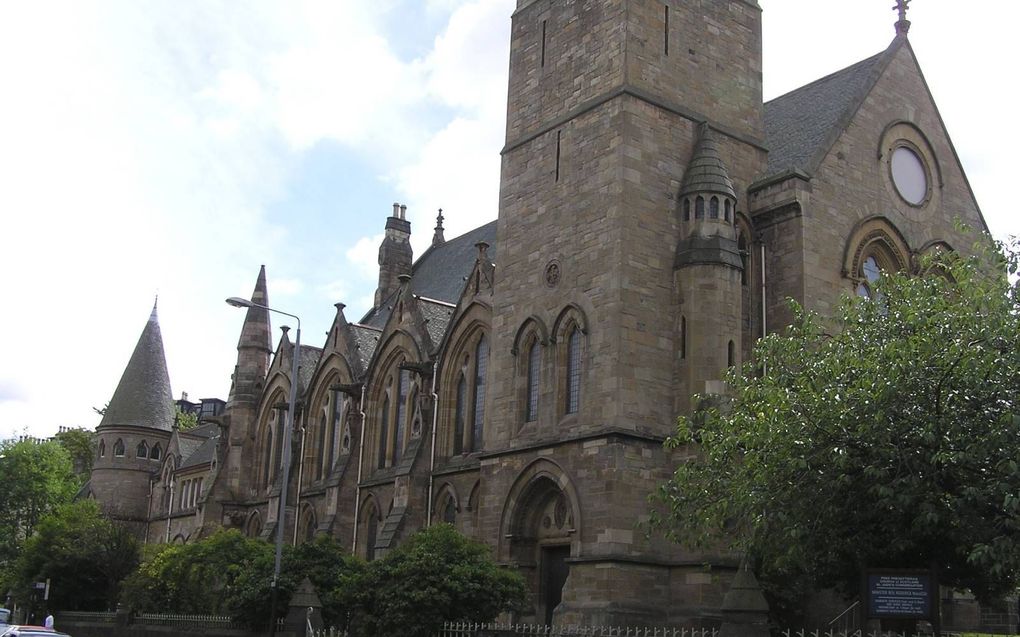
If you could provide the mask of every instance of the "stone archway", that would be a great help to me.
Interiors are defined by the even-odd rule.
[[[524,471],[511,491],[504,513],[504,548],[510,560],[518,565],[529,584],[533,597],[533,615],[526,619],[547,625],[552,623],[570,573],[569,557],[577,555],[577,499],[572,486],[560,467],[548,461],[539,461]]]

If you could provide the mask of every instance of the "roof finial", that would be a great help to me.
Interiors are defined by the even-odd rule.
[[[911,23],[906,17],[909,6],[909,3],[913,0],[896,0],[897,4],[892,8],[898,11],[899,18],[896,24],[896,31],[898,35],[905,35],[908,33]]]
[[[158,320],[157,316],[158,296],[158,292],[155,297],[153,308],[149,320],[151,322],[157,322]]]
[[[433,246],[437,246],[445,243],[444,231],[443,224],[444,218],[441,207],[438,211],[437,220],[432,243]]]

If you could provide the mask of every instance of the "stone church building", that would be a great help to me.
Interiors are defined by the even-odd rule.
[[[329,534],[371,560],[430,523],[447,522],[490,545],[497,560],[524,573],[533,590],[533,608],[520,621],[615,624],[685,622],[717,618],[737,557],[700,554],[644,534],[638,524],[648,516],[647,496],[670,475],[673,461],[662,444],[696,393],[721,392],[723,371],[748,359],[756,339],[789,323],[788,297],[824,315],[846,294],[867,295],[880,270],[914,271],[927,251],[965,249],[971,241],[955,229],[954,219],[985,232],[987,228],[911,46],[903,10],[888,49],[763,104],[761,10],[755,0],[518,0],[512,19],[508,109],[497,220],[447,241],[439,216],[429,249],[414,259],[405,207],[394,205],[380,250],[375,307],[362,317],[348,317],[340,303],[326,340],[302,347],[298,378],[291,378],[293,340],[286,330],[274,348],[269,313],[253,306],[242,324],[225,414],[186,432],[173,427],[172,399],[154,310],[97,434],[100,452],[89,488],[112,515],[133,522],[149,542],[189,541],[221,525],[270,539],[281,522],[288,542]],[[291,484],[281,484],[282,440],[290,434],[293,443]],[[298,383],[297,430],[284,431],[291,383]],[[265,268],[255,282],[252,302],[271,305]],[[277,517],[282,489],[289,489],[285,519]]]

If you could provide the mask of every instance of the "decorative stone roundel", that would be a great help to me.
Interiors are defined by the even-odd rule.
[[[561,277],[561,271],[559,262],[554,259],[548,263],[545,269],[545,279],[547,286],[551,288],[557,286]]]
[[[923,204],[928,197],[928,180],[927,171],[921,158],[910,148],[906,146],[898,146],[892,153],[890,166],[893,183],[897,191],[904,200],[915,206]]]

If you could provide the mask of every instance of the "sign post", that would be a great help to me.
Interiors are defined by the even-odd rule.
[[[870,619],[925,620],[930,621],[937,637],[940,631],[939,593],[938,580],[935,570],[868,569],[864,576],[864,592],[866,617]]]

